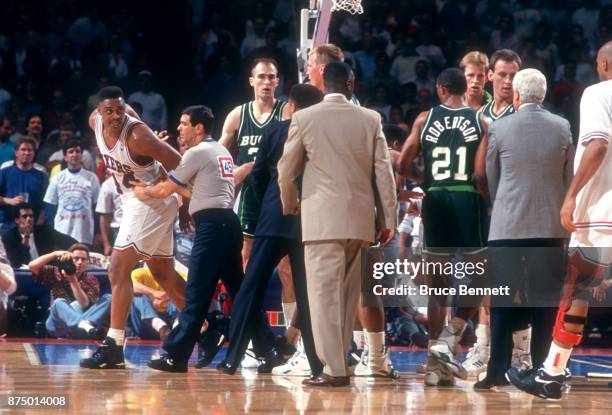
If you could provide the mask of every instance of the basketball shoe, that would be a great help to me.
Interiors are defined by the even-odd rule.
[[[273,368],[271,373],[274,375],[291,376],[311,376],[311,371],[307,357],[303,351],[299,347],[296,352],[287,363]]]
[[[107,336],[102,343],[93,354],[91,357],[80,360],[80,367],[92,369],[124,369],[125,367],[123,347],[116,345],[115,340]]]
[[[517,388],[525,392],[547,400],[557,400],[561,399],[561,394],[563,389],[563,385],[566,377],[565,373],[555,376],[548,374],[544,368],[537,369],[521,370],[513,367],[506,372],[506,378]]]
[[[462,365],[467,373],[467,376],[471,378],[477,378],[479,374],[487,370],[487,366],[489,359],[490,350],[489,346],[485,346],[476,344],[470,348],[467,355],[465,360]]]
[[[455,382],[454,376],[450,370],[444,365],[439,362],[432,356],[428,356],[427,363],[426,371],[424,379],[424,384],[427,386],[454,386]]]

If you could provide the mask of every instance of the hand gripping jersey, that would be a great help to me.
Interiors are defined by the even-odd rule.
[[[113,148],[108,148],[104,140],[102,119],[101,115],[96,114],[95,119],[95,131],[96,141],[101,155],[108,170],[112,172],[112,176],[119,194],[124,196],[133,194],[129,180],[139,179],[147,183],[150,183],[159,177],[161,166],[159,162],[155,160],[144,166],[137,163],[131,158],[127,144],[127,139],[133,128],[138,125],[143,123],[139,120],[126,114],[118,140]]]

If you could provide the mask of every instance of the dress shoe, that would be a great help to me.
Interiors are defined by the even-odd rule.
[[[348,386],[350,383],[350,378],[347,376],[332,376],[322,373],[318,376],[309,378],[310,379],[306,379],[301,383],[305,386],[322,387],[335,387]]]
[[[505,378],[497,379],[497,380],[487,377],[486,377],[481,380],[477,382],[473,386],[475,390],[488,390],[494,388],[492,387],[501,386],[506,386],[510,384],[510,382]]]
[[[220,362],[216,367],[217,371],[222,372],[222,373],[232,375],[236,373],[237,367],[232,365],[224,360],[225,361]]]

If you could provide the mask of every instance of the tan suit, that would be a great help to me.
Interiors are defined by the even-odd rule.
[[[395,210],[396,202],[394,178],[390,158],[378,112],[353,105],[342,94],[329,94],[318,104],[297,112],[293,115],[283,155],[278,165],[279,181],[284,214],[290,214],[300,205],[309,299],[317,354],[325,365],[324,373],[334,376],[348,376],[345,357],[349,349],[360,290],[361,248],[375,239],[375,206],[379,207],[377,220],[387,228],[394,229],[396,223]],[[301,204],[297,180],[302,175]],[[373,167],[375,180],[375,189],[373,185]],[[375,204],[375,191],[379,202]]]

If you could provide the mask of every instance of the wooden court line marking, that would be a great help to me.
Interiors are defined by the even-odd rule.
[[[587,364],[612,370],[612,365],[610,365],[584,360],[574,358],[570,358],[571,361],[583,364]]]
[[[27,355],[31,365],[34,366],[40,366],[41,364],[40,360],[37,353],[34,349],[31,343],[23,343],[23,346]]]

